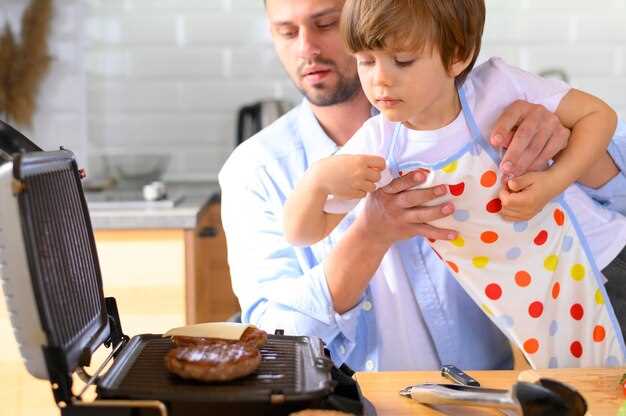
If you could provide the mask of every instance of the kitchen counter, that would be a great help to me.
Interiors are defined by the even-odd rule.
[[[451,383],[448,379],[443,378],[439,372],[430,371],[412,372],[358,372],[354,376],[358,383],[364,396],[370,401],[375,408],[378,416],[427,415],[433,416],[444,415],[503,415],[496,410],[474,407],[442,406],[438,408],[430,407],[399,395],[401,389],[412,384],[425,383]],[[621,376],[625,369],[621,368],[605,369],[544,369],[531,373],[525,372],[526,381],[535,374],[541,377],[556,379],[577,389],[585,398],[589,408],[586,416],[616,415],[620,407],[625,405],[626,398],[619,383]],[[518,371],[468,371],[469,374],[481,383],[482,387],[509,389],[517,381],[520,374]]]
[[[95,230],[104,229],[191,229],[196,228],[200,217],[204,210],[208,207],[210,200],[218,195],[219,188],[217,183],[213,182],[206,183],[167,183],[167,192],[172,201],[158,201],[154,202],[142,201],[141,190],[112,190],[85,193],[87,199],[92,225]]]

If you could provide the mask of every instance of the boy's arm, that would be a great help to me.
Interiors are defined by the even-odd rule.
[[[617,119],[616,113],[600,99],[578,90],[572,89],[564,96],[555,112],[564,126],[572,130],[568,145],[559,155],[550,169],[542,172],[531,172],[507,181],[508,189],[504,189],[499,193],[503,206],[501,214],[505,219],[514,221],[527,220],[534,216],[552,199],[563,192],[570,185],[580,179],[586,184],[593,185],[608,180],[617,173],[612,163],[607,164],[607,148],[615,130]]]
[[[560,119],[564,126],[572,129],[569,144],[555,160],[554,165],[549,170],[551,179],[555,180],[553,184],[555,195],[562,192],[575,181],[580,180],[585,186],[596,187],[601,186],[617,174],[618,170],[607,152],[607,148],[615,131],[617,120],[617,114],[608,105],[598,98],[576,89],[572,89],[564,96],[555,113]]]
[[[330,214],[322,211],[329,194],[316,179],[316,168],[314,167],[306,172],[286,201],[284,211],[284,220],[285,235],[288,242],[296,246],[300,246],[312,244],[326,237],[343,218],[346,214]]]
[[[386,167],[383,157],[366,155],[336,155],[318,161],[306,172],[286,201],[284,212],[284,223],[286,239],[293,245],[309,245],[321,240],[329,234],[344,217],[346,213],[336,214],[327,213],[323,210],[330,194],[342,199],[351,200],[364,197],[368,192],[373,192],[376,188],[376,184],[381,178],[380,172]]]

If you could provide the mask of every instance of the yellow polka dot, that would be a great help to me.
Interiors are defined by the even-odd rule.
[[[489,258],[485,256],[476,256],[478,257],[474,257],[472,261],[473,265],[477,268],[482,268],[486,267],[489,261]]]
[[[484,312],[489,316],[493,316],[493,313],[490,308],[486,304],[482,304],[481,306]]]
[[[446,173],[450,173],[454,172],[457,168],[458,163],[457,161],[453,161],[453,162],[442,168],[442,172],[443,171]]]
[[[544,267],[549,271],[555,271],[557,267],[558,263],[558,256],[556,255],[551,255],[547,257],[546,257],[544,261]]]
[[[571,277],[576,281],[580,281],[584,279],[586,274],[586,273],[584,265],[578,263],[573,266],[572,267],[570,271]]]
[[[453,240],[451,240],[451,242],[454,246],[459,247],[463,247],[465,243],[463,238],[460,234]]]
[[[604,303],[604,298],[600,290],[601,289],[596,289],[595,296],[595,302],[599,305],[603,305]]]

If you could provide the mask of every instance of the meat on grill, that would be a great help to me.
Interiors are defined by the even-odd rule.
[[[209,382],[216,381],[228,381],[249,375],[257,369],[261,361],[261,354],[255,346],[236,342],[214,342],[210,343],[184,346],[171,349],[165,356],[165,365],[169,371],[183,378]]]
[[[235,343],[237,342],[254,346],[259,349],[267,343],[267,332],[255,327],[251,326],[246,328],[238,341],[214,338],[202,337],[180,336],[173,336],[172,340],[176,346],[187,346],[212,343],[216,342],[227,343]]]

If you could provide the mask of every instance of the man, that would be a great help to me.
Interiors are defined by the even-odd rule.
[[[277,53],[289,76],[306,98],[298,107],[236,149],[220,172],[223,223],[226,234],[233,287],[242,308],[242,320],[268,330],[282,328],[289,334],[320,336],[325,341],[336,364],[346,363],[356,370],[401,370],[434,369],[443,364],[453,364],[466,369],[511,368],[511,350],[505,338],[461,288],[422,238],[454,239],[455,231],[437,229],[425,223],[455,212],[450,202],[431,208],[422,205],[446,192],[445,188],[410,190],[425,179],[419,171],[407,175],[369,196],[362,213],[357,217],[348,217],[329,238],[311,247],[299,248],[290,246],[283,236],[282,209],[286,196],[303,173],[314,162],[330,155],[348,140],[373,112],[360,88],[354,60],[344,49],[338,26],[343,0],[267,0],[266,8]],[[520,102],[510,107],[497,122],[491,140],[494,145],[508,147],[501,167],[514,176],[545,163],[566,145],[568,134],[553,115],[538,106]],[[604,202],[626,210],[626,199],[607,198],[626,188],[626,179],[620,174],[596,193]],[[626,153],[626,138],[612,148]],[[624,169],[624,160],[615,156],[619,166]]]

